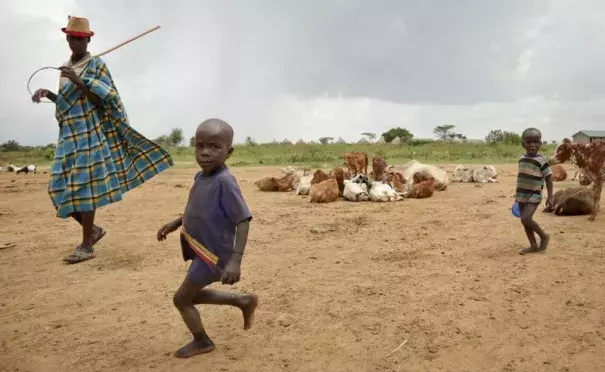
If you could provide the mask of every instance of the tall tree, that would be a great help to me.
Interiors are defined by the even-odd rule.
[[[333,141],[334,138],[332,137],[321,137],[320,139],[319,137],[319,142],[324,145],[327,144],[328,144]]]
[[[255,140],[252,137],[248,136],[247,136],[245,140],[246,145],[249,146],[256,146],[257,144]]]
[[[382,134],[381,136],[385,141],[386,142],[390,143],[394,138],[399,137],[402,142],[406,142],[413,138],[413,134],[408,130],[404,128],[398,127],[394,128],[392,128]]]
[[[365,137],[369,142],[373,142],[376,138],[376,134],[375,133],[367,132],[363,132],[365,133],[361,133],[361,136]]]
[[[446,140],[450,138],[454,138],[455,134],[453,131],[455,127],[455,125],[442,125],[434,128],[433,132],[438,138],[442,140]]]
[[[183,132],[181,128],[173,128],[171,132],[168,136],[168,141],[171,146],[177,146],[181,144],[184,139]]]

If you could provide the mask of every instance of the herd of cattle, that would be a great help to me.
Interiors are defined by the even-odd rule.
[[[398,168],[388,165],[380,155],[375,155],[372,160],[372,171],[368,173],[369,158],[366,152],[351,152],[343,155],[345,170],[337,166],[327,173],[320,169],[311,174],[309,169],[297,170],[291,167],[281,169],[285,175],[281,177],[265,177],[255,182],[256,186],[262,191],[285,192],[294,190],[297,195],[309,195],[311,202],[322,203],[334,202],[340,198],[355,202],[366,201],[387,202],[398,201],[404,198],[427,198],[432,196],[435,191],[445,191],[450,181],[450,177],[445,170],[434,165],[426,164],[413,160]],[[452,182],[475,182],[480,183],[497,182],[497,171],[492,165],[474,169],[459,165],[454,172]]]
[[[413,160],[400,167],[388,166],[385,160],[379,155],[374,156],[371,163],[373,169],[368,174],[369,158],[366,152],[351,152],[343,155],[346,170],[337,166],[327,173],[320,169],[311,174],[309,167],[299,170],[289,167],[280,169],[285,175],[278,177],[265,177],[255,182],[259,190],[264,191],[282,192],[293,191],[298,195],[309,195],[310,202],[319,203],[333,202],[341,198],[353,202],[366,201],[388,202],[401,200],[405,198],[429,198],[436,192],[446,190],[451,178],[446,171],[434,165],[426,164]],[[590,220],[594,220],[599,209],[600,196],[605,174],[605,143],[595,142],[586,144],[573,142],[567,139],[558,145],[550,159],[553,181],[558,182],[567,180],[567,173],[562,164],[569,161],[578,168],[571,180],[578,180],[581,185],[560,190],[555,193],[553,205],[543,211],[561,215],[573,215],[590,214]],[[458,165],[452,174],[451,182],[497,183],[497,170],[491,165],[474,168]]]

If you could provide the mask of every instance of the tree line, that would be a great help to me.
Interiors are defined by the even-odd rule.
[[[522,141],[520,134],[513,132],[499,130],[490,130],[485,139],[485,143],[494,145],[498,144],[515,145],[521,145]],[[184,139],[182,128],[173,128],[170,133],[157,137],[153,141],[159,145],[165,147],[177,147],[183,145]],[[466,136],[455,131],[455,125],[442,125],[434,128],[433,133],[438,140],[446,141],[449,140],[458,140],[462,141],[467,140]],[[414,140],[414,135],[407,129],[400,127],[394,127],[383,133],[380,136],[385,142],[390,143],[396,138],[400,139],[401,143],[406,143]],[[5,152],[26,151],[35,149],[50,150],[54,150],[56,144],[49,144],[45,146],[22,146],[16,141],[10,140],[0,144],[0,152]],[[374,133],[369,132],[365,132],[360,135],[369,142],[374,142],[378,136]],[[334,137],[321,137],[317,140],[322,144],[328,144],[333,143]],[[259,144],[252,137],[248,136],[245,140],[245,144],[249,146],[255,146]],[[189,140],[189,146],[195,147],[195,138],[193,135]]]

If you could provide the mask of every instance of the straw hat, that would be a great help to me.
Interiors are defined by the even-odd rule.
[[[67,27],[60,29],[66,34],[79,37],[90,37],[95,34],[90,29],[89,22],[87,18],[82,18],[78,17],[68,16],[68,22]]]

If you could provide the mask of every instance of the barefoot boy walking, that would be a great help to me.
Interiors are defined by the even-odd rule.
[[[174,296],[174,303],[193,336],[193,340],[175,353],[175,357],[184,358],[213,351],[215,346],[203,327],[200,315],[195,306],[199,304],[230,305],[241,309],[244,320],[244,329],[250,329],[259,298],[254,294],[236,294],[205,288],[211,283],[220,281],[224,284],[232,285],[240,280],[240,266],[246,243],[249,229],[249,223],[252,217],[235,179],[224,163],[232,152],[233,130],[230,125],[220,119],[209,119],[200,124],[196,131],[195,157],[202,170],[196,174],[189,196],[184,215],[162,227],[157,234],[158,241],[164,241],[167,235],[182,226],[180,239],[184,259],[193,261],[185,279]]]
[[[530,244],[528,248],[522,249],[519,253],[523,255],[527,253],[531,253],[543,251],[547,249],[550,237],[538,224],[533,218],[535,212],[542,200],[542,194],[545,183],[548,194],[546,202],[546,206],[552,206],[553,190],[552,175],[549,161],[543,156],[538,153],[542,144],[541,132],[535,128],[528,128],[522,134],[523,147],[527,151],[519,160],[518,166],[519,166],[515,201],[519,204],[521,221]],[[536,233],[540,238],[540,243],[538,246],[535,235]]]

